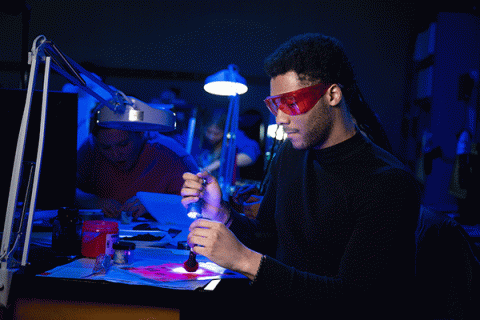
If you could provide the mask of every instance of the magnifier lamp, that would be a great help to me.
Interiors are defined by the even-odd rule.
[[[173,112],[167,109],[154,108],[135,98],[131,97],[125,97],[125,112],[118,112],[106,105],[97,110],[97,121],[100,126],[115,129],[130,131],[158,131],[163,132],[175,130],[175,116]]]
[[[245,79],[239,75],[237,66],[230,64],[228,68],[220,71],[206,78],[204,88],[208,93],[229,97],[229,104],[227,117],[224,131],[221,154],[220,161],[219,182],[222,193],[223,200],[228,201],[229,196],[235,190],[232,190],[233,175],[236,155],[236,137],[238,129],[239,115],[239,95],[246,93],[248,89]]]
[[[10,187],[0,254],[0,305],[6,307],[13,273],[21,266],[25,266],[27,262],[31,231],[34,214],[42,156],[46,117],[50,68],[54,69],[73,84],[77,86],[95,98],[100,102],[93,112],[98,112],[98,124],[110,128],[135,131],[141,131],[152,130],[165,132],[175,130],[175,114],[168,109],[152,108],[138,99],[126,96],[123,92],[114,90],[61,52],[53,42],[40,35],[35,39],[28,57],[30,66],[30,71],[25,106],[18,138]],[[36,161],[34,167],[31,171],[27,189],[27,193],[22,211],[20,215],[18,231],[12,233],[20,186],[27,130],[32,100],[38,69],[40,62],[46,63],[44,73],[40,130]],[[96,83],[108,92],[113,97],[107,100],[88,87],[82,75],[87,77]],[[24,236],[24,243],[21,264],[13,257]],[[30,209],[26,209],[28,203]]]

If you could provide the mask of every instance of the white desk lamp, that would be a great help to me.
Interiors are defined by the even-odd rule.
[[[174,130],[175,126],[175,114],[169,110],[152,108],[138,99],[130,97],[119,91],[115,91],[65,55],[53,43],[40,34],[34,41],[29,57],[30,71],[25,106],[18,138],[10,187],[0,254],[0,306],[7,306],[13,273],[21,266],[26,266],[28,254],[32,224],[34,215],[43,147],[46,118],[49,76],[51,67],[71,82],[98,100],[101,104],[93,111],[98,112],[98,124],[106,127],[134,131],[156,130],[164,132]],[[34,173],[31,174],[25,203],[20,218],[18,230],[14,235],[12,231],[20,186],[20,182],[29,117],[38,68],[40,61],[45,63],[43,86],[41,120],[36,162],[34,166]],[[106,100],[86,85],[81,75],[86,76],[111,94],[112,99]],[[13,256],[23,236],[25,237],[21,262],[16,261]],[[26,227],[24,226],[27,211],[26,207],[29,203],[28,220]]]
[[[239,75],[236,65],[229,65],[227,69],[222,70],[206,78],[204,88],[204,90],[212,94],[225,96],[229,96],[229,104],[227,117],[224,131],[220,161],[219,182],[223,196],[223,200],[228,201],[229,196],[232,192],[232,183],[236,153],[236,137],[238,129],[239,113],[239,95],[246,93],[248,89],[245,79]]]

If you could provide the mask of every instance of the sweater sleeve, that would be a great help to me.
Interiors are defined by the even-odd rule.
[[[320,306],[331,307],[343,301],[356,301],[360,304],[367,305],[369,301],[378,301],[387,295],[393,299],[400,287],[406,286],[414,271],[414,235],[419,209],[419,195],[417,183],[408,173],[393,168],[392,170],[374,175],[370,181],[362,182],[362,192],[356,197],[358,201],[354,204],[355,224],[349,240],[338,266],[338,273],[333,276],[305,272],[286,265],[268,255],[258,272],[254,286],[258,292],[272,294],[279,298]],[[312,246],[321,246],[321,243],[316,243]]]
[[[277,231],[274,218],[276,207],[275,193],[276,187],[276,179],[271,179],[266,190],[261,202],[258,213],[255,219],[251,219],[234,211],[232,215],[232,222],[230,229],[243,244],[251,249],[264,254],[275,255],[277,243]],[[276,163],[277,159],[275,157],[272,162]]]

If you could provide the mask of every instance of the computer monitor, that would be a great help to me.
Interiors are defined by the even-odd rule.
[[[74,206],[75,192],[77,136],[77,111],[78,101],[77,94],[60,92],[49,92],[48,97],[44,147],[36,203],[36,208],[40,210],[55,210],[61,207]],[[0,98],[2,102],[2,119],[4,123],[0,126],[3,150],[3,159],[0,172],[0,180],[2,185],[0,199],[0,223],[2,230],[5,218],[18,136],[25,105],[27,91],[16,89],[0,89]],[[36,158],[40,126],[42,91],[35,91],[33,95],[24,156],[24,161],[35,162]],[[22,176],[22,186],[19,192],[18,201],[23,202],[25,197],[26,183],[28,176],[25,172]],[[28,168],[24,164],[23,169]]]

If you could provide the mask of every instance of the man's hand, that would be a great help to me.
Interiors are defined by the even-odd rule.
[[[131,212],[132,213],[132,217],[135,219],[143,215],[147,212],[146,208],[144,206],[138,198],[138,197],[134,196],[125,202],[121,209],[121,211],[127,212]]]
[[[197,219],[190,225],[188,239],[188,243],[193,251],[206,257],[215,263],[227,269],[239,272],[251,279],[253,279],[259,267],[261,258],[260,254],[244,246],[226,226],[222,223],[215,221],[203,219]]]
[[[232,206],[239,212],[243,212],[245,216],[246,216],[252,219],[256,218],[263,196],[260,196],[260,192],[256,186],[251,184],[240,187],[236,188],[236,189],[232,197]]]
[[[98,199],[98,205],[99,207],[105,215],[106,216],[112,218],[116,218],[120,216],[122,205],[117,201],[112,199],[108,199],[102,198],[104,199]]]
[[[182,203],[185,208],[188,208],[188,205],[203,199],[202,216],[205,218],[218,221],[222,221],[226,220],[222,212],[220,212],[222,199],[222,193],[220,187],[216,178],[209,174],[207,171],[195,174],[191,173],[184,173],[183,178],[185,180],[181,191],[182,199]]]

